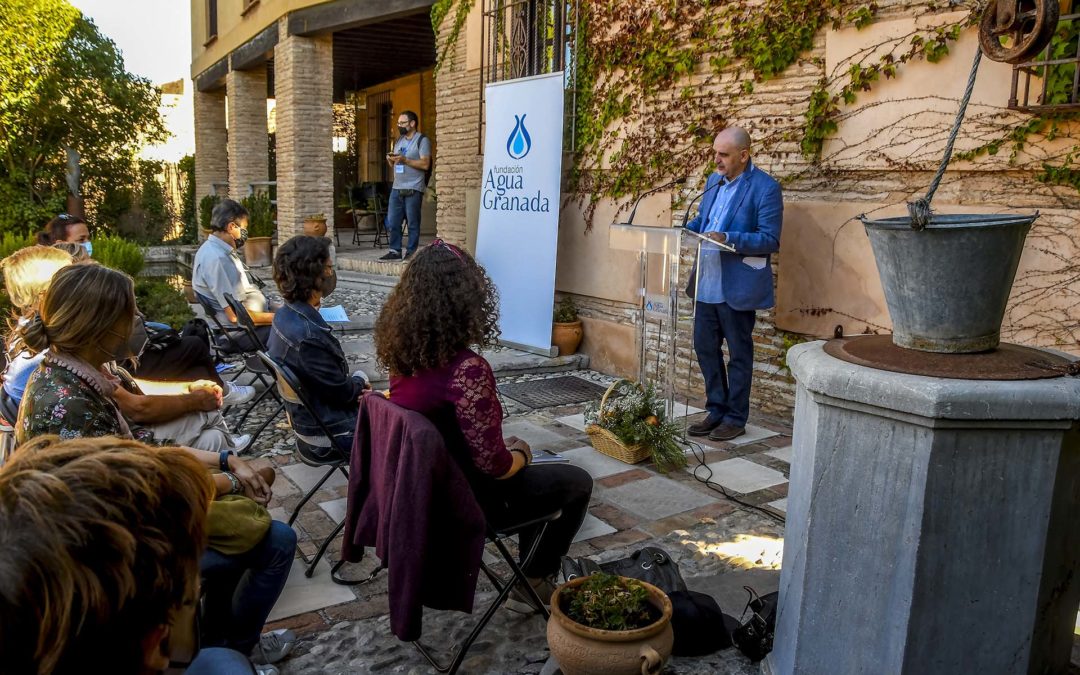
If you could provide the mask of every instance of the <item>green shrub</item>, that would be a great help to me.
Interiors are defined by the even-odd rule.
[[[658,618],[656,608],[649,603],[647,589],[637,580],[604,573],[597,573],[590,576],[579,586],[562,591],[566,605],[563,609],[571,619],[582,625],[598,629],[620,631],[637,629],[653,624]]]
[[[124,272],[130,276],[135,277],[141,272],[145,265],[145,260],[142,251],[138,245],[117,236],[109,235],[94,240],[94,260],[107,267]]]
[[[275,229],[273,207],[269,195],[264,192],[257,192],[243,199],[241,203],[247,210],[249,214],[248,221],[248,232],[250,237],[272,237]]]
[[[180,239],[181,244],[194,244],[198,242],[198,222],[196,218],[195,189],[195,165],[193,155],[187,155],[178,162],[178,169],[181,175],[182,189],[182,200],[180,212],[180,218],[182,225],[182,233]]]
[[[578,313],[576,305],[571,297],[565,296],[556,306],[553,313],[553,322],[558,323],[570,323],[578,321]]]
[[[159,279],[144,279],[136,280],[135,291],[138,307],[147,320],[167,324],[178,330],[182,328],[186,322],[194,316],[182,292],[166,281]]]
[[[199,201],[199,219],[200,227],[204,230],[211,230],[211,225],[212,213],[214,208],[220,201],[220,197],[216,195],[206,195]]]
[[[4,233],[0,239],[0,259],[4,258],[21,249],[36,244],[35,235],[20,235],[9,233]]]

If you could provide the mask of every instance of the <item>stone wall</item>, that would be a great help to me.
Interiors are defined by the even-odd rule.
[[[301,233],[304,216],[322,212],[327,218],[328,236],[333,236],[334,197],[333,193],[332,36],[308,37],[289,35],[285,18],[279,24],[279,41],[274,51],[275,61],[277,194],[278,205],[278,242]]]

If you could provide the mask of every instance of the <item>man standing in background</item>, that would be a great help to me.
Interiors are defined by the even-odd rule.
[[[386,226],[389,232],[389,252],[379,259],[388,261],[408,259],[418,247],[421,227],[421,207],[426,185],[426,175],[431,166],[431,141],[418,130],[418,117],[415,112],[407,110],[399,114],[398,123],[399,136],[391,153],[387,154],[387,161],[395,173],[386,219]],[[402,224],[404,219],[408,224],[408,244],[403,257],[402,252]]]

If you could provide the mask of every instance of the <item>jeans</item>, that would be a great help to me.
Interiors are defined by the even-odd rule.
[[[402,223],[404,218],[408,223],[408,246],[405,254],[411,254],[418,248],[421,225],[421,208],[424,191],[412,190],[410,196],[403,196],[401,190],[391,190],[386,219],[386,227],[389,233],[389,250],[401,253],[402,235]]]
[[[708,418],[712,421],[718,420],[722,423],[741,428],[745,426],[749,413],[749,404],[754,355],[752,333],[756,319],[756,312],[752,310],[741,311],[733,309],[726,303],[717,304],[697,302],[694,329],[695,349],[706,385]],[[730,357],[726,369],[722,348],[726,340]]]
[[[540,517],[561,509],[561,516],[548,524],[531,562],[522,568],[527,577],[538,578],[554,575],[559,569],[561,557],[566,554],[587,513],[593,486],[592,478],[584,469],[567,464],[547,464],[525,467],[509,479],[474,478],[472,487],[479,503],[490,525],[496,530]],[[519,537],[519,550],[522,559],[542,527],[538,525],[521,530]]]
[[[246,656],[235,651],[221,648],[207,648],[199,651],[198,655],[188,668],[184,670],[185,675],[254,675],[254,670],[250,661]]]
[[[272,521],[268,533],[260,543],[243,554],[227,556],[209,548],[202,556],[201,567],[206,603],[202,621],[203,645],[229,648],[249,655],[258,642],[265,622],[287,581],[295,554],[296,535],[292,528],[280,521]]]

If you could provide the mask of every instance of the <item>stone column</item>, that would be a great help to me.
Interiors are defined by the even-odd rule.
[[[229,179],[229,165],[227,152],[226,95],[225,88],[215,90],[194,92],[195,169],[196,191],[196,202],[205,196],[215,193],[214,183],[225,185]]]
[[[889,372],[855,365],[830,357],[819,341],[791,348],[787,360],[798,383],[785,543],[774,648],[762,671],[776,674],[881,673],[924,675],[963,673],[1054,673],[1067,671],[1079,598],[1080,520],[1076,516],[1080,490],[1080,378],[1009,381],[942,379]]]
[[[268,157],[267,100],[267,75],[265,67],[252,70],[241,71],[231,70],[226,77],[226,87],[228,98],[228,131],[229,195],[238,201],[248,195],[250,183],[268,180],[269,162]]]
[[[276,112],[276,153],[278,216],[278,241],[283,242],[292,236],[302,233],[303,216],[322,212],[327,218],[328,236],[333,237],[333,215],[334,207],[333,182],[332,40],[331,36],[307,37],[288,35],[287,21],[284,17],[279,23],[279,40],[274,53]]]

